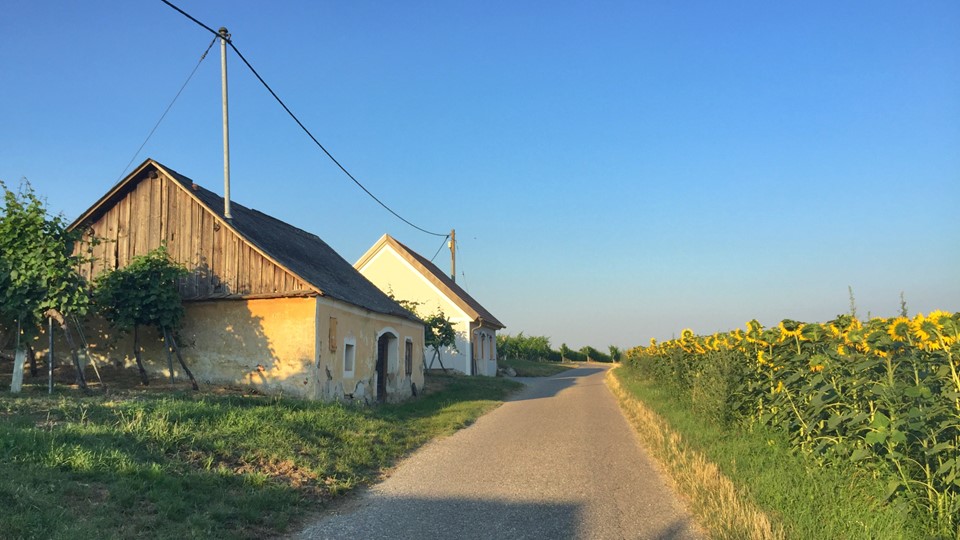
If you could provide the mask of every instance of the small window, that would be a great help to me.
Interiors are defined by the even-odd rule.
[[[343,355],[343,370],[345,378],[353,378],[355,367],[355,340],[349,338],[344,340]]]
[[[405,342],[405,371],[407,376],[412,375],[413,369],[413,344],[412,340],[408,338]]]

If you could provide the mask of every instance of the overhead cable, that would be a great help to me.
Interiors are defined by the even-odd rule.
[[[217,38],[214,38],[200,58],[198,62],[176,94],[164,111],[143,142],[126,165],[115,183],[119,182],[124,176],[131,165],[155,132],[190,81],[196,72],[214,44]]]
[[[446,234],[433,232],[420,227],[401,216],[377,197],[360,182],[328,151],[299,119],[260,75],[229,38],[223,36],[184,11],[167,0],[160,1],[177,11],[218,38],[224,39],[253,74],[278,103],[306,134],[327,156],[337,167],[370,197],[381,206],[403,222],[424,233],[443,238]]]
[[[447,240],[449,239],[449,235],[446,235],[442,244],[441,245],[430,260],[430,262],[434,262],[433,261],[439,253],[447,244]]]

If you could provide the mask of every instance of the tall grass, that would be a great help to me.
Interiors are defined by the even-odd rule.
[[[787,437],[763,425],[734,422],[725,423],[702,413],[686,394],[675,391],[671,386],[658,383],[642,370],[631,366],[624,366],[614,372],[628,416],[644,419],[638,425],[647,425],[646,431],[661,432],[666,435],[644,436],[644,429],[639,430],[642,438],[655,441],[647,446],[660,447],[658,458],[676,479],[679,488],[691,501],[698,518],[716,538],[794,538],[831,540],[838,538],[885,538],[914,539],[925,538],[928,525],[911,513],[908,505],[886,502],[886,480],[848,464],[822,465],[807,455],[795,451]]]

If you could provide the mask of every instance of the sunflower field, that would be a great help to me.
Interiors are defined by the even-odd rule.
[[[853,462],[873,475],[889,479],[888,496],[892,504],[905,504],[926,515],[937,536],[960,538],[960,353],[960,313],[934,312],[909,318],[874,318],[864,322],[846,314],[826,323],[804,323],[785,319],[775,327],[765,328],[755,320],[731,332],[700,336],[686,328],[678,339],[629,349],[625,360],[647,376],[689,398],[698,414],[710,415],[718,422],[762,423],[785,433],[794,446],[823,463],[839,460]]]

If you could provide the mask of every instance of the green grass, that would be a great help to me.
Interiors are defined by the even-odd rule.
[[[517,372],[517,376],[526,377],[542,377],[551,376],[562,372],[577,366],[573,364],[564,364],[556,362],[527,360],[519,359],[504,359],[502,358],[497,360],[501,368],[511,367]]]
[[[257,538],[287,531],[319,503],[374,480],[396,460],[427,441],[470,424],[521,385],[510,380],[439,375],[428,382],[440,389],[409,403],[368,408],[257,396],[129,391],[107,397],[76,394],[16,397],[0,393],[0,536],[7,538],[132,538],[146,535],[153,538]]]
[[[925,538],[925,525],[910,514],[908,507],[886,503],[886,481],[845,465],[821,466],[810,458],[793,452],[784,437],[757,426],[722,425],[698,416],[689,402],[681,399],[674,393],[645,379],[635,370],[623,365],[616,373],[623,387],[663,418],[693,448],[700,451],[726,475],[747,498],[767,513],[774,522],[782,526],[787,538],[820,539],[857,538]]]

